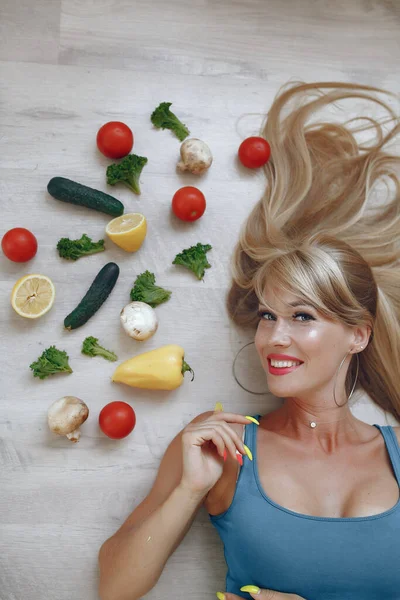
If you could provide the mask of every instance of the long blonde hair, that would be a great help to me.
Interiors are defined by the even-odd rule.
[[[351,326],[369,325],[372,332],[367,348],[358,355],[360,361],[358,383],[376,404],[400,421],[400,184],[398,174],[400,158],[383,149],[400,131],[400,120],[388,103],[379,98],[378,94],[393,94],[371,86],[331,82],[321,82],[313,84],[289,83],[278,92],[263,125],[262,134],[271,144],[271,158],[264,168],[267,181],[265,193],[254,207],[242,228],[231,262],[232,282],[227,298],[228,313],[235,324],[255,328],[258,322],[257,309],[267,280],[313,304],[324,316]],[[317,110],[347,98],[371,101],[387,111],[387,118],[380,122],[370,117],[355,118],[343,123],[309,121],[309,117]],[[366,207],[375,183],[380,181],[386,184],[387,194],[384,207]],[[350,390],[356,374],[356,358],[354,354],[346,377],[346,392]],[[367,144],[356,139],[356,134],[375,130],[375,138]],[[381,125],[389,125],[388,132]]]

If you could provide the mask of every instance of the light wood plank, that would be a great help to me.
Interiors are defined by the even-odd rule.
[[[21,61],[57,64],[59,52],[61,0],[40,0],[40,2],[33,2],[29,0],[2,0],[0,7],[0,60],[7,61]]]
[[[225,296],[229,283],[229,258],[244,219],[263,191],[262,173],[248,172],[237,164],[236,151],[243,138],[258,133],[262,119],[280,86],[290,79],[360,81],[398,91],[399,11],[397,3],[356,0],[352,2],[253,0],[142,2],[74,0],[11,3],[3,0],[0,36],[2,92],[0,111],[0,153],[1,235],[13,226],[31,228],[39,240],[39,254],[28,265],[13,264],[0,255],[0,345],[3,357],[0,396],[0,600],[97,598],[97,552],[102,542],[113,533],[149,490],[169,441],[195,415],[213,407],[217,399],[232,411],[250,414],[269,412],[281,402],[270,395],[256,396],[239,389],[232,376],[232,363],[237,351],[252,338],[231,325],[225,311]],[[138,254],[128,255],[106,240],[107,252],[70,264],[59,259],[54,248],[60,236],[79,237],[84,231],[97,240],[103,236],[108,216],[57,202],[45,192],[50,177],[61,175],[108,192],[122,200],[127,210],[144,212],[149,224],[148,237]],[[154,600],[214,597],[215,591],[224,589],[225,567],[221,542],[202,510],[188,535],[169,562],[159,582],[148,596]],[[181,388],[170,393],[134,390],[109,381],[115,365],[81,355],[79,346],[86,335],[95,335],[123,359],[167,343],[180,343],[197,375],[192,384],[188,376]],[[109,161],[96,152],[95,139],[98,128],[107,120],[123,120],[132,127],[135,135],[134,151],[150,159],[141,176],[142,195],[138,199],[128,189],[107,187],[104,174]],[[129,300],[129,291],[136,276],[147,268],[156,274],[157,282],[173,292],[170,302],[157,308],[160,324],[157,334],[143,345],[127,338],[119,327],[119,311]],[[214,155],[214,164],[205,178],[176,174],[180,143],[170,132],[154,130],[148,117],[159,101],[172,101],[174,110],[190,128],[191,134],[208,142]],[[9,305],[9,293],[18,276],[35,271],[50,275],[58,292],[53,310],[37,322],[28,323],[17,316]],[[62,327],[63,319],[77,303],[102,265],[111,260],[120,264],[121,272],[116,288],[101,310],[83,328],[67,334]],[[46,421],[47,408],[56,399],[67,394],[80,396],[91,408],[77,445],[50,434]],[[137,426],[131,436],[118,442],[107,439],[97,427],[98,414],[105,404],[116,399],[130,402],[137,413]],[[207,196],[207,211],[197,223],[183,224],[170,216],[171,195],[182,185],[197,185]],[[68,352],[74,373],[42,381],[33,378],[28,366],[52,343]],[[213,245],[204,282],[171,264],[176,253],[199,241]],[[257,391],[264,389],[265,378],[252,345],[241,356],[237,369]],[[385,423],[385,417],[362,393],[353,411],[368,423]],[[359,113],[360,105],[353,102],[348,115]]]

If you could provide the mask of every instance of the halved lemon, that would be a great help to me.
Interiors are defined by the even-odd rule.
[[[39,274],[29,274],[19,279],[14,286],[11,295],[11,303],[13,308],[20,316],[32,319],[39,318],[49,311],[53,305],[55,297],[55,288],[51,280],[47,276]]]
[[[143,214],[139,213],[127,213],[110,221],[106,228],[106,233],[111,240],[117,245],[128,252],[135,252],[140,248],[144,241],[147,231],[147,221]]]

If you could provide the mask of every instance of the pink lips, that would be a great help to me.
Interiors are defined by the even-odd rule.
[[[295,357],[291,357],[287,355],[271,354],[267,356],[268,360],[268,364],[269,372],[274,375],[284,375],[290,373],[295,370],[299,368],[304,363]],[[302,364],[294,366],[288,367],[284,367],[280,368],[271,366],[271,359],[278,360],[288,360],[297,361]]]

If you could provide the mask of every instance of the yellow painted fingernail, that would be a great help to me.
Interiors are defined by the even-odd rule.
[[[261,424],[259,422],[259,421],[254,418],[250,416],[247,416],[244,418],[248,419],[257,425]]]
[[[217,402],[214,409],[214,412],[222,412],[224,411],[222,403],[218,402]]]
[[[251,450],[244,444],[243,444],[246,454],[251,461],[253,460],[253,458]]]
[[[259,594],[261,590],[260,589],[259,587],[252,585],[248,585],[241,587],[240,590],[241,591],[257,594]]]
[[[216,595],[218,599],[219,600],[225,600],[225,594],[224,594],[221,592],[217,592]]]

